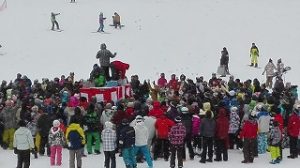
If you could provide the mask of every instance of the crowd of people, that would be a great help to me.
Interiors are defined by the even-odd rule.
[[[188,158],[192,160],[198,155],[201,163],[229,160],[228,150],[237,149],[242,149],[244,156],[242,163],[252,163],[255,157],[270,151],[271,155],[270,163],[275,164],[284,159],[281,148],[289,146],[290,152],[289,158],[294,159],[298,157],[299,135],[300,122],[299,118],[300,105],[298,101],[297,86],[290,83],[284,84],[282,79],[278,76],[272,89],[268,89],[265,83],[260,83],[258,79],[242,81],[232,75],[227,82],[213,73],[210,79],[206,80],[201,76],[195,80],[189,79],[183,74],[178,77],[174,73],[168,81],[163,72],[156,82],[145,81],[141,82],[137,75],[132,75],[129,83],[132,90],[132,97],[115,102],[97,101],[95,96],[90,101],[80,95],[80,88],[89,87],[91,83],[96,83],[95,78],[88,81],[74,81],[75,74],[71,72],[67,78],[64,74],[60,78],[37,80],[31,81],[26,75],[18,74],[15,80],[10,82],[2,81],[0,88],[0,118],[1,122],[0,133],[0,142],[3,149],[13,149],[18,156],[17,168],[24,166],[29,168],[31,151],[35,158],[45,155],[50,156],[50,165],[62,165],[62,150],[68,149],[70,157],[69,164],[71,168],[82,167],[81,157],[91,154],[99,154],[103,151],[105,158],[104,167],[109,168],[115,168],[117,163],[115,157],[116,153],[123,157],[126,168],[135,168],[139,162],[147,161],[149,168],[153,168],[153,161],[162,158],[166,161],[170,161],[170,167],[183,167],[183,162]],[[108,79],[113,80],[110,76],[103,75]],[[177,165],[175,159],[179,160]]]

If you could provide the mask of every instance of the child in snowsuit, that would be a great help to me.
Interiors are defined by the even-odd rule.
[[[259,56],[259,51],[256,45],[254,44],[256,43],[252,43],[252,46],[250,50],[251,65],[252,66],[253,66],[257,67],[258,65],[258,61],[257,60]]]
[[[48,139],[49,139],[48,141],[50,148],[50,165],[53,166],[55,165],[55,157],[57,157],[56,164],[57,166],[61,166],[62,162],[62,150],[64,143],[65,145],[64,135],[63,131],[60,128],[60,121],[58,120],[54,120],[53,123],[53,127],[50,129]]]
[[[280,163],[281,159],[280,158],[280,147],[279,147],[281,144],[281,132],[279,127],[279,123],[276,121],[274,121],[273,124],[273,128],[271,129],[270,136],[270,145],[269,143],[270,149],[271,158],[272,160],[270,162],[271,164]]]
[[[186,130],[185,126],[181,123],[181,117],[179,116],[178,115],[175,119],[176,124],[173,126],[172,127],[168,135],[168,138],[170,142],[170,149],[171,153],[170,166],[171,168],[175,168],[175,162],[176,152],[177,154],[178,164],[178,168],[182,168],[183,166],[183,160],[182,155],[183,155],[184,139],[186,135]]]
[[[240,135],[239,135],[242,140],[243,138],[243,148],[244,160],[241,162],[244,163],[253,163],[254,157],[255,143],[257,136],[258,129],[258,125],[256,120],[254,116],[250,115],[249,114],[249,118],[245,120],[241,129]]]

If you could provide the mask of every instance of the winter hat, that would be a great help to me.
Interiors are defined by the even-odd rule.
[[[234,106],[233,107],[232,106],[230,110],[231,112],[235,112],[239,109],[235,106]]]
[[[140,115],[137,115],[136,118],[136,122],[141,122],[145,119]]]
[[[186,107],[182,107],[181,110],[182,113],[185,114],[189,112],[189,109]]]
[[[231,96],[235,96],[235,94],[236,94],[234,90],[230,90],[232,91],[229,91],[229,95]]]
[[[117,110],[117,106],[112,106],[111,109],[115,111]]]
[[[178,115],[175,119],[176,124],[177,123],[180,123],[181,121],[181,117],[179,116]]]
[[[21,127],[26,127],[26,123],[25,120],[21,120],[18,122],[18,126]]]
[[[110,103],[106,103],[105,108],[106,109],[111,109],[112,108],[112,104]]]
[[[113,123],[109,122],[111,121],[106,121],[105,124],[106,129],[107,128],[111,128],[112,130],[113,126]]]
[[[60,125],[60,121],[58,120],[54,120],[53,123],[53,127],[59,127]]]

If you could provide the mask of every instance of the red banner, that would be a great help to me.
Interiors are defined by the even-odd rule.
[[[101,87],[85,88],[81,88],[80,91],[81,97],[86,97],[89,102],[92,98],[92,97],[96,97],[97,101],[98,102],[102,102],[100,101],[107,102],[113,101],[115,102],[121,99],[123,99],[131,97],[131,89],[130,85],[125,85],[125,86],[107,87]]]

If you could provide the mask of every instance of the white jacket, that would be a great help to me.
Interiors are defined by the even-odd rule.
[[[143,146],[147,145],[148,137],[148,130],[144,123],[145,122],[141,122],[137,123],[134,127],[135,133],[135,145],[138,146]]]
[[[19,150],[23,150],[34,149],[34,143],[32,135],[29,129],[25,127],[20,127],[15,131],[14,136],[13,147],[18,149]]]

